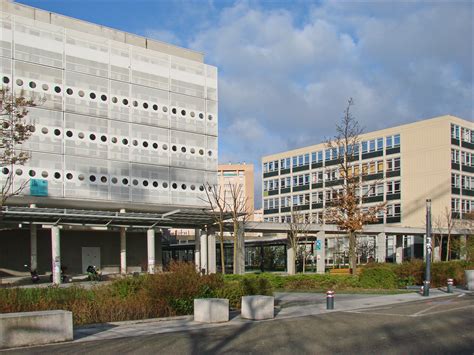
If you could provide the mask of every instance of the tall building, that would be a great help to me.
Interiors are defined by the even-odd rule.
[[[226,203],[232,207],[232,202],[230,190],[232,186],[240,186],[241,192],[241,197],[246,206],[245,210],[250,218],[250,220],[253,220],[254,208],[254,168],[253,164],[227,164],[218,164],[218,185],[225,191]]]
[[[474,211],[474,123],[456,117],[447,115],[368,133],[360,135],[360,146],[356,147],[358,159],[353,164],[353,173],[361,175],[363,202],[366,206],[382,202],[386,202],[386,210],[379,213],[379,223],[396,226],[411,227],[423,227],[425,219],[425,200],[431,198],[433,217],[441,216],[446,209],[450,210],[455,218],[461,218],[467,213]],[[313,216],[316,223],[324,223],[324,209],[343,180],[338,168],[337,149],[327,149],[323,143],[311,146],[262,157],[264,221],[283,222],[289,219],[292,206],[297,206]]]
[[[217,183],[218,115],[217,68],[206,64],[202,53],[8,1],[0,0],[0,81],[16,95],[23,95],[46,101],[29,110],[28,118],[35,123],[36,131],[23,147],[31,153],[31,159],[23,166],[13,166],[16,186],[28,182],[21,196],[8,200],[11,205],[125,212],[182,213],[184,225],[195,227],[197,215],[184,215],[186,208],[202,211],[205,204],[204,183]],[[89,239],[79,234],[66,238],[60,249],[70,257],[69,268],[80,269],[81,257],[77,258],[77,249],[83,247],[83,268],[86,247],[100,248],[94,252],[103,265],[115,266],[121,263],[120,254],[124,244],[118,244],[118,228],[136,225],[160,216],[135,216],[122,217],[121,227],[111,220],[104,233],[88,231]],[[2,267],[22,267],[25,258],[14,256],[18,253],[29,253],[29,233],[23,229],[15,232],[18,238],[0,238]],[[133,249],[133,243],[142,243],[135,255],[129,254],[129,261],[138,266],[146,256],[146,242],[144,233],[140,238],[130,238],[129,245]],[[38,243],[38,259],[46,261],[38,268],[50,270],[51,246],[43,247]],[[31,209],[23,213],[22,226],[34,226],[41,211]],[[89,225],[92,219],[77,216],[76,224]],[[2,167],[0,180],[5,181],[11,167]],[[69,226],[64,216],[52,228]],[[50,233],[39,225],[38,235],[42,242],[41,235]],[[149,253],[148,263],[155,262],[153,255]],[[167,224],[176,225],[169,216]],[[89,213],[97,219],[100,213]],[[10,217],[5,213],[3,223]]]

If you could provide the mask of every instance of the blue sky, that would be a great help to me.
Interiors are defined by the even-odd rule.
[[[250,162],[256,165],[256,200],[260,205],[260,157],[264,155],[319,142],[334,134],[334,121],[340,118],[348,98],[353,96],[355,103],[353,114],[368,131],[444,114],[451,114],[474,121],[473,68],[474,10],[472,1],[356,1],[232,1],[202,0],[198,1],[106,0],[21,0],[22,3],[122,30],[150,37],[204,52],[207,63],[219,67],[219,158],[221,162]]]

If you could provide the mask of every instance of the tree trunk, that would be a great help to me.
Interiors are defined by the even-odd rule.
[[[305,274],[306,258],[306,244],[304,244],[303,253],[303,258],[302,269],[302,273]]]
[[[238,240],[238,231],[239,233],[238,227],[239,229],[238,222],[237,224],[235,220],[234,222],[234,226],[233,245],[233,274],[238,274],[237,256]]]
[[[227,273],[225,271],[225,264],[224,245],[224,239],[223,226],[220,222],[219,226],[220,236],[220,242],[221,260],[221,273],[223,274]]]
[[[349,232],[349,263],[352,275],[356,275],[357,262],[356,247],[356,236],[354,232]]]
[[[443,239],[443,235],[441,235],[439,241],[439,253],[438,251],[439,257],[439,261],[442,261],[442,255]]]
[[[294,273],[296,276],[297,272],[297,267],[296,269],[297,263],[297,249],[298,243],[296,243],[295,247],[292,248],[294,268]]]
[[[447,254],[446,259],[447,261],[451,260],[451,242],[450,244],[451,239],[451,235],[449,233],[447,236]]]

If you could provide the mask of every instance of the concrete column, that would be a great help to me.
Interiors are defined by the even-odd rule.
[[[401,264],[403,260],[403,235],[396,235],[396,262],[397,264]]]
[[[410,259],[413,260],[415,256],[415,236],[413,235],[411,236],[410,237]]]
[[[289,243],[287,245],[287,272],[289,275],[293,275],[296,273],[295,258],[293,254],[293,249]]]
[[[195,266],[198,272],[201,272],[201,255],[200,236],[201,230],[198,228],[197,227],[194,231],[195,237],[195,251],[194,256],[195,262]]]
[[[466,260],[467,256],[467,237],[466,235],[462,235],[458,238],[460,238],[460,259],[462,260]]]
[[[237,236],[237,264],[236,271],[237,269],[237,274],[244,274],[245,272],[245,226],[243,222],[239,222],[239,224]]]
[[[155,241],[156,245],[155,246],[156,257],[155,264],[155,271],[160,272],[164,271],[163,270],[163,259],[162,244],[163,236],[166,230],[167,229],[162,229],[162,231],[157,237]]]
[[[30,266],[31,270],[37,270],[37,225],[31,223],[30,228]]]
[[[384,233],[379,233],[376,237],[376,261],[380,263],[384,263],[386,260],[386,234]]]
[[[120,227],[120,273],[124,276],[127,272],[127,258],[126,239],[126,228],[124,227]]]
[[[205,230],[201,231],[200,240],[201,251],[200,255],[201,259],[201,270],[204,274],[208,274],[209,273],[208,262],[208,236]]]
[[[325,272],[325,238],[325,231],[321,231],[317,233],[316,238],[315,254],[316,256],[316,269],[318,274],[324,274]]]
[[[216,263],[216,237],[215,232],[210,232],[207,239],[208,243],[208,273],[210,274],[214,274],[217,272]]]
[[[53,280],[53,284],[58,285],[61,283],[61,265],[60,242],[60,231],[58,226],[53,226],[51,229],[51,235],[52,257],[52,268]]]
[[[437,245],[434,246],[433,251],[433,260],[434,262],[438,262],[441,261],[440,255],[439,255],[441,247],[438,243]],[[439,241],[438,242],[439,244]]]
[[[147,232],[147,245],[148,265],[148,273],[153,274],[155,273],[155,233],[154,229],[148,229]]]

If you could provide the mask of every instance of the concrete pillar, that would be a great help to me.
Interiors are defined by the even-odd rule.
[[[200,264],[201,262],[201,270],[204,274],[208,274],[209,273],[208,262],[208,237],[207,232],[203,230],[200,234],[200,247],[201,245],[200,251],[201,251],[200,255],[201,259]]]
[[[397,264],[401,264],[403,260],[403,235],[396,235],[396,256],[395,260]]]
[[[293,248],[292,248],[290,243],[288,243],[287,246],[287,272],[289,275],[293,275],[296,274],[295,258],[293,254]]]
[[[148,273],[153,274],[155,273],[155,233],[154,229],[148,229],[147,232],[147,245],[148,265]]]
[[[51,235],[52,257],[52,268],[53,280],[53,284],[58,285],[61,283],[61,265],[60,242],[60,231],[58,226],[52,226],[51,231]]]
[[[315,254],[316,256],[316,269],[318,274],[324,274],[326,265],[325,264],[325,231],[321,231],[317,233],[316,238]]]
[[[416,236],[412,235],[410,237],[410,259],[413,260],[415,256],[415,237]]]
[[[460,238],[460,259],[462,260],[466,260],[467,256],[467,237],[466,235],[462,235],[458,238]]]
[[[126,240],[126,228],[124,227],[120,227],[120,273],[124,276],[127,272],[127,259]]]
[[[207,239],[208,243],[208,273],[211,274],[215,274],[217,271],[216,264],[217,266],[216,257],[216,237],[215,232],[210,232]]]
[[[237,264],[236,271],[237,269],[237,274],[244,274],[245,272],[245,226],[243,222],[239,222],[239,224],[237,236]]]
[[[386,259],[386,242],[387,242],[385,233],[379,233],[376,237],[376,261],[380,263],[385,263]]]
[[[31,223],[30,228],[30,266],[31,270],[37,270],[37,225]]]
[[[155,264],[155,271],[160,272],[164,271],[163,270],[163,259],[162,244],[163,236],[166,231],[166,229],[162,229],[162,232],[158,234],[158,235],[155,241],[156,245],[155,246],[156,257]]]
[[[433,260],[434,262],[438,262],[441,261],[440,254],[441,245],[437,244],[436,244],[433,249]],[[433,239],[435,239],[434,237]],[[439,244],[439,241],[438,242]]]
[[[200,236],[201,230],[198,228],[197,227],[194,231],[195,239],[195,253],[194,251],[195,266],[198,272],[201,272],[201,255]]]

